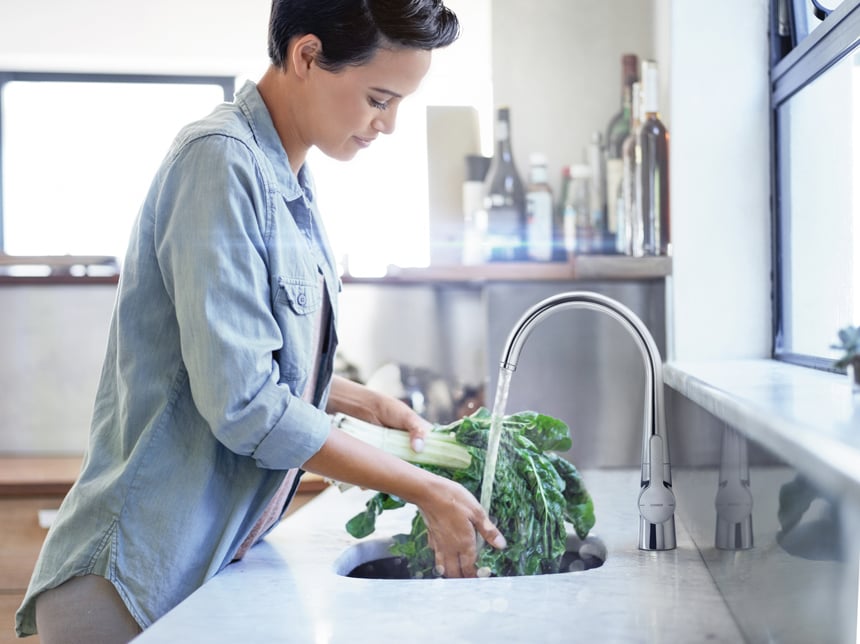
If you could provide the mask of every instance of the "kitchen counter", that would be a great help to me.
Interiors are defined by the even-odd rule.
[[[572,641],[631,642],[736,642],[744,640],[683,524],[683,517],[677,517],[677,549],[658,553],[640,551],[637,546],[639,470],[585,470],[582,475],[594,499],[597,521],[592,533],[606,545],[607,559],[601,567],[589,571],[528,577],[458,580],[378,580],[347,578],[336,573],[336,566],[351,567],[357,560],[343,553],[361,541],[370,550],[384,537],[407,531],[415,508],[386,512],[379,518],[377,532],[362,540],[351,538],[342,526],[362,508],[371,491],[328,489],[281,524],[242,561],[228,567],[137,638],[141,644],[178,641],[335,643],[432,642],[568,642]]]
[[[836,497],[848,497],[860,505],[860,397],[851,395],[849,382],[846,376],[797,366],[774,360],[737,360],[733,361],[668,363],[664,367],[664,382],[716,417],[737,428],[747,437],[763,445],[790,464],[797,467]]]

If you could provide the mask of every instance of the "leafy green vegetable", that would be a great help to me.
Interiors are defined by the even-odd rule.
[[[477,566],[488,568],[494,576],[530,575],[557,572],[566,546],[565,521],[571,523],[579,538],[585,538],[595,522],[593,504],[576,467],[555,452],[571,448],[569,428],[560,420],[530,411],[504,416],[490,514],[508,542],[507,549],[499,550],[483,544],[478,555]],[[453,435],[472,455],[468,468],[421,464],[416,465],[461,484],[479,499],[492,415],[482,407],[473,414],[446,426],[436,427],[433,431]],[[428,545],[427,528],[420,513],[415,513],[409,534],[396,536],[390,552],[407,560],[411,576],[417,578],[434,576],[435,555]],[[404,507],[404,501],[383,493],[378,493],[368,501],[366,509],[346,523],[348,532],[355,537],[365,537],[374,531],[376,518],[383,510]]]

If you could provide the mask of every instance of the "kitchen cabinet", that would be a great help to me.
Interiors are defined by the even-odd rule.
[[[41,458],[5,457],[0,459],[0,523],[3,527],[0,533],[0,637],[0,644],[19,642],[14,633],[15,614],[22,600],[42,544],[47,534],[47,523],[50,519],[50,514],[57,509],[77,476],[81,462],[81,457],[47,457]],[[37,635],[27,641],[36,644],[40,641]]]
[[[77,476],[81,465],[81,457],[0,457],[0,579],[0,644],[21,643],[14,634],[15,614],[23,599],[34,566],[47,533],[51,515],[58,508]],[[322,478],[306,473],[286,515],[292,514],[316,496],[327,484]],[[36,636],[25,640],[31,644],[38,644],[40,638]]]

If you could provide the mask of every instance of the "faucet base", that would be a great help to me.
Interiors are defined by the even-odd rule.
[[[639,547],[640,550],[656,551],[671,550],[676,547],[675,528],[674,515],[662,523],[653,523],[640,516]]]

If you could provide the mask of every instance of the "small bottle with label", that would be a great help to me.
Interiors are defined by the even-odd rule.
[[[547,157],[542,154],[532,154],[530,158],[529,181],[526,194],[527,221],[526,226],[526,241],[528,258],[535,261],[549,261],[553,260],[554,230],[553,222],[554,216],[553,194],[548,180]]]
[[[595,233],[592,221],[592,198],[591,194],[592,174],[591,167],[587,164],[575,164],[570,167],[571,180],[565,206],[564,213],[565,246],[569,254],[586,254],[595,252],[594,242]]]

